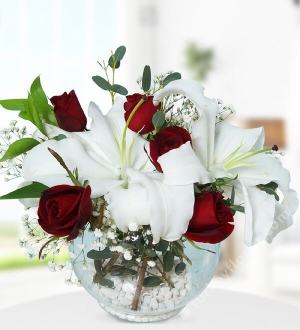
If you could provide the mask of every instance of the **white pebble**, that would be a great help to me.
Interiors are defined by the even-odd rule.
[[[189,291],[192,289],[192,286],[190,282],[188,282],[185,286],[186,290]]]
[[[172,294],[171,291],[169,291],[165,294],[164,298],[165,296],[165,300],[171,299],[172,298]]]
[[[164,295],[168,292],[170,291],[170,287],[162,287],[161,290],[160,290],[163,295]]]
[[[175,304],[173,300],[165,300],[164,303],[167,309],[168,308],[172,308],[176,305]]]
[[[158,308],[161,309],[165,309],[166,307],[166,305],[165,304],[160,302],[158,305]]]
[[[131,282],[127,281],[125,281],[122,286],[122,290],[126,293],[128,292],[132,292],[131,293],[135,291],[135,287],[134,286]]]
[[[119,292],[113,289],[108,288],[104,287],[103,288],[102,286],[101,291],[107,298],[113,299],[116,298],[119,294]]]
[[[184,289],[180,291],[180,296],[185,297],[187,292],[187,291],[188,290]]]
[[[156,299],[155,298],[151,298],[149,305],[150,308],[154,310],[158,309],[158,303]]]
[[[179,290],[176,288],[172,288],[171,290],[173,297],[178,297],[179,295]]]

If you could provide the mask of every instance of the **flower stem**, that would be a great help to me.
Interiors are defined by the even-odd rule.
[[[142,265],[140,271],[137,285],[131,308],[131,310],[137,310],[140,297],[142,289],[145,276],[147,268],[147,262],[149,258],[147,257],[144,259],[143,260]],[[151,249],[152,247],[152,238],[149,239],[148,248]]]
[[[127,129],[132,118],[135,113],[141,105],[142,104],[144,103],[144,99],[142,98],[137,104],[132,111],[127,120],[124,129],[122,137],[122,152],[121,157],[123,167],[125,164],[126,166],[126,137]]]
[[[145,258],[142,263],[141,269],[139,275],[139,277],[133,301],[131,309],[136,311],[137,310],[140,297],[143,284],[143,283],[145,276],[147,265],[148,258]]]

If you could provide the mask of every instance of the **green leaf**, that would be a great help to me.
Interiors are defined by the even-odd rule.
[[[156,256],[156,252],[154,250],[150,249],[145,249],[145,251],[144,251],[147,256],[151,257],[155,257]]]
[[[130,260],[125,260],[123,257],[123,261],[124,263],[126,268],[130,268],[134,266],[135,264],[135,260],[134,258]]]
[[[93,76],[92,79],[101,89],[106,90],[112,90],[112,87],[110,83],[106,80],[100,76]]]
[[[114,92],[122,95],[126,95],[128,94],[128,90],[124,87],[120,85],[116,84],[113,85],[113,90]]]
[[[49,188],[48,187],[40,183],[37,183],[37,182],[30,185],[22,187],[14,191],[2,196],[0,196],[0,200],[15,199],[34,198],[40,198],[43,191],[44,191]]]
[[[134,244],[130,244],[123,242],[122,241],[121,246],[125,249],[137,249],[136,246],[132,245]]]
[[[64,139],[67,138],[64,134],[60,134],[52,139],[55,139],[53,140],[60,141]]]
[[[0,105],[4,108],[8,110],[14,110],[25,111],[26,113],[26,107],[24,104],[28,102],[27,99],[10,99],[6,100],[0,100]]]
[[[100,251],[92,250],[87,253],[87,257],[91,259],[98,260],[103,260],[114,257],[115,255],[115,253],[110,251],[108,247],[107,246],[104,250]]]
[[[136,275],[137,273],[137,271],[132,269],[126,268],[120,268],[120,269],[113,271],[112,271],[109,273],[113,276],[119,276]]]
[[[232,186],[231,199],[231,201],[230,199],[232,206],[234,204],[235,194],[235,188],[236,187]]]
[[[171,74],[166,77],[163,81],[163,87],[164,87],[169,83],[172,81],[181,79],[181,74],[177,72],[175,72]]]
[[[153,287],[158,286],[162,283],[164,282],[159,278],[155,276],[149,276],[145,278],[144,277],[143,286],[146,287]]]
[[[177,264],[175,268],[175,272],[178,276],[179,275],[185,270],[186,266],[187,265],[183,262],[181,262]]]
[[[161,238],[156,248],[156,251],[166,251],[168,248],[169,244],[170,243],[162,239]]]
[[[25,111],[20,111],[19,116],[20,118],[31,121],[30,115]]]
[[[162,127],[164,125],[165,121],[165,115],[162,111],[158,111],[153,115],[152,120],[152,122],[155,128],[156,127]]]
[[[114,288],[114,283],[113,281],[108,279],[102,278],[99,283],[99,285],[104,286],[110,288]]]
[[[173,256],[172,252],[168,251],[164,254],[163,258],[163,262],[165,269],[167,272],[171,271],[174,265],[174,254]]]
[[[126,48],[125,46],[121,46],[117,48],[114,54],[116,62],[117,61],[121,61],[123,58],[126,52]]]
[[[40,78],[40,76],[38,76],[33,82],[30,88],[30,92],[32,97],[35,102],[40,101],[40,102],[48,104],[48,100],[46,95],[41,85]]]
[[[40,117],[33,99],[30,93],[28,93],[28,109],[27,109],[33,123],[45,136],[46,134],[46,133],[42,124]]]
[[[243,213],[245,212],[245,210],[243,206],[238,205],[234,205],[230,207],[232,210],[237,211]]]
[[[94,265],[95,269],[97,272],[97,273],[101,274],[102,270],[102,261],[100,260],[94,260]]]
[[[270,183],[263,185],[265,187],[270,189],[275,190],[278,188],[278,184],[275,182],[270,182]]]
[[[233,181],[237,179],[238,175],[237,174],[235,178],[233,178],[225,177],[216,179],[216,180],[215,184],[219,186],[222,185],[226,185]]]
[[[13,158],[25,153],[30,150],[34,147],[38,145],[39,143],[38,141],[32,138],[22,138],[24,139],[17,140],[12,143],[9,147],[4,155],[0,160],[0,162],[4,162],[5,161]]]
[[[116,61],[115,63],[114,58],[115,57],[111,56],[110,57],[108,61],[109,66],[112,68],[114,68],[114,64],[115,65],[115,69],[119,68],[120,66],[120,61]]]
[[[146,65],[144,68],[142,79],[142,87],[145,92],[149,90],[151,86],[151,71],[150,66]]]

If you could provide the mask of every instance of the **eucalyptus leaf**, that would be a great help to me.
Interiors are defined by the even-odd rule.
[[[112,87],[110,83],[106,80],[100,76],[93,76],[92,79],[101,89],[106,90],[112,90]]]
[[[102,287],[103,286],[110,288],[114,288],[114,283],[113,281],[108,279],[102,278],[99,283]]]
[[[150,249],[145,249],[145,251],[144,251],[147,256],[151,257],[155,257],[156,256],[156,252],[154,250]]]
[[[162,111],[158,111],[153,115],[152,119],[152,123],[154,126],[155,127],[162,127],[164,125],[165,121],[165,115]]]
[[[114,54],[115,56],[115,60],[117,61],[121,61],[123,58],[126,52],[126,48],[125,46],[121,46],[117,48]]]
[[[144,277],[143,286],[146,287],[153,287],[158,286],[162,283],[164,282],[159,278],[155,276],[149,276],[145,278]]]
[[[130,268],[134,266],[135,264],[135,259],[134,258],[130,260],[124,260],[126,259],[123,260],[126,268]]]
[[[120,268],[120,269],[112,271],[109,273],[113,276],[119,276],[136,275],[137,273],[137,271],[132,269],[126,268]]]
[[[144,68],[142,79],[142,87],[145,92],[149,90],[151,86],[151,71],[150,66],[146,65]]]
[[[20,188],[14,191],[2,196],[0,196],[0,200],[16,199],[33,198],[40,198],[43,191],[44,191],[49,188],[48,187],[40,183],[32,183],[32,184]]]
[[[173,256],[172,252],[168,251],[164,254],[163,259],[163,261],[164,267],[167,272],[171,271],[174,265],[174,254]]]
[[[120,67],[120,61],[115,61],[113,56],[110,56],[109,61],[108,59],[108,63],[111,68],[115,68],[116,69]]]
[[[39,143],[37,140],[36,140],[32,138],[22,138],[24,139],[17,140],[12,143],[9,147],[4,155],[0,160],[0,162],[4,162],[5,161],[13,158],[25,153],[30,150],[34,147],[40,144]]]
[[[169,83],[172,81],[181,79],[181,74],[177,72],[175,72],[171,74],[166,77],[163,81],[163,87],[164,87]]]
[[[156,251],[167,251],[169,244],[170,243],[162,239],[161,238],[156,248]]]
[[[243,213],[245,212],[245,210],[243,206],[238,205],[235,205],[231,206],[231,209],[235,211],[237,211]]]
[[[102,270],[102,261],[100,260],[94,260],[94,265],[95,269],[97,272],[97,273],[101,274]]]
[[[177,264],[175,268],[175,272],[178,276],[179,275],[185,270],[186,266],[187,265],[183,262],[181,262]]]
[[[87,253],[87,257],[91,259],[98,260],[103,260],[114,257],[115,255],[115,253],[110,251],[108,247],[107,246],[104,250],[100,251],[92,250]]]
[[[113,86],[113,90],[116,94],[117,93],[121,95],[126,95],[128,94],[128,90],[124,87],[120,85],[116,84],[114,84]]]
[[[122,242],[121,245],[124,249],[137,249],[133,244],[129,244],[129,243]]]

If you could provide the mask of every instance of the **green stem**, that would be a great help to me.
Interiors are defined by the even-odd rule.
[[[126,135],[129,124],[131,120],[135,113],[141,105],[145,102],[143,98],[137,103],[137,104],[132,111],[128,118],[126,122],[126,124],[123,131],[122,140],[122,152],[121,156],[122,166],[127,165],[126,162]]]

